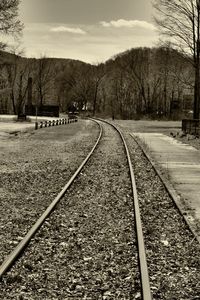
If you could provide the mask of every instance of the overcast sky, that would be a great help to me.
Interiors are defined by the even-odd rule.
[[[20,18],[25,24],[22,41],[26,56],[37,56],[45,55],[53,57],[60,57],[77,59],[92,63],[102,62],[108,59],[112,56],[127,49],[140,46],[153,46],[157,39],[157,33],[153,23],[153,12],[151,0],[21,0],[20,9]]]

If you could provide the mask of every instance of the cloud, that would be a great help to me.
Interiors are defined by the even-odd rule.
[[[151,30],[155,30],[155,26],[154,25],[150,23],[145,21],[133,20],[128,20],[120,19],[115,21],[113,20],[109,22],[101,21],[100,24],[104,27],[109,27],[120,28],[124,27],[129,28],[139,28]]]
[[[56,33],[66,32],[70,33],[79,34],[83,35],[86,34],[86,31],[82,30],[81,28],[77,28],[62,26],[57,26],[59,27],[54,27],[49,30],[52,32],[58,32]]]
[[[42,54],[52,57],[59,57],[77,59],[90,63],[104,61],[110,57],[133,47],[153,47],[158,38],[157,30],[151,30],[139,29],[139,27],[131,28],[124,27],[120,28],[116,28],[108,22],[104,22],[109,24],[108,28],[101,26],[97,23],[91,25],[59,23],[26,23],[22,43],[22,47],[26,49],[26,55],[29,57],[41,57]],[[83,29],[87,34],[80,34],[70,33],[72,29]],[[66,31],[62,32],[62,27],[66,28],[70,28],[70,32]],[[63,38],[63,34],[68,34],[68,39]]]

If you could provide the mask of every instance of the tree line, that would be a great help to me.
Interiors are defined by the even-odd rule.
[[[183,107],[183,98],[184,94],[190,94],[192,89],[194,80],[193,71],[189,62],[181,53],[168,47],[150,48],[134,48],[116,56],[104,63],[95,66],[89,65],[82,65],[77,68],[73,66],[64,70],[57,79],[58,87],[61,82],[60,89],[65,95],[62,99],[65,101],[61,104],[66,108],[67,104],[74,102],[79,109],[88,109],[93,115],[97,114],[109,115],[113,117],[126,118],[132,118],[141,117],[142,115],[158,117],[170,117],[173,112],[173,104],[176,103],[179,112]]]
[[[195,80],[192,67],[189,61],[189,57],[185,57],[179,51],[172,49],[169,45],[164,47],[150,48],[135,48],[119,54],[104,63],[96,65],[87,64],[80,61],[42,57],[38,59],[29,59],[16,55],[8,54],[1,64],[1,68],[6,79],[12,111],[15,114],[22,112],[27,101],[28,93],[28,81],[30,77],[33,83],[32,92],[32,100],[34,105],[40,106],[48,104],[59,105],[61,111],[66,112],[73,106],[80,111],[88,111],[91,115],[99,114],[121,118],[137,118],[142,116],[157,117],[171,117],[173,113],[180,114],[184,106],[184,95],[191,94]],[[178,109],[174,111],[174,102]]]

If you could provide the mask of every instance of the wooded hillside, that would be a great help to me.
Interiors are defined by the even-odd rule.
[[[26,58],[1,51],[0,54],[0,87],[1,91],[0,98],[0,113],[16,113],[23,112],[25,103],[27,103],[28,87],[28,78],[32,78],[33,86],[32,99],[32,103],[39,106],[44,105],[59,105],[61,111],[67,111],[72,104],[80,111],[89,111],[90,114],[98,114],[121,118],[139,118],[144,116],[153,117],[168,117],[176,118],[181,117],[192,109],[192,92],[194,84],[194,77],[193,70],[190,63],[190,58],[183,55],[169,47],[162,47],[158,48],[135,48],[119,54],[105,62],[98,65],[87,64],[83,62],[69,59],[60,59],[43,57],[39,59],[31,58]]]

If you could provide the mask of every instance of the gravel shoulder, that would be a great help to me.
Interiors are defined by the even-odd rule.
[[[30,227],[62,188],[91,149],[98,135],[98,126],[90,121],[80,120],[79,122],[60,126],[46,128],[16,135],[0,136],[0,163],[1,167],[0,172],[1,179],[0,184],[0,208],[1,212],[0,227],[0,261],[2,262],[5,257],[22,238]]]

